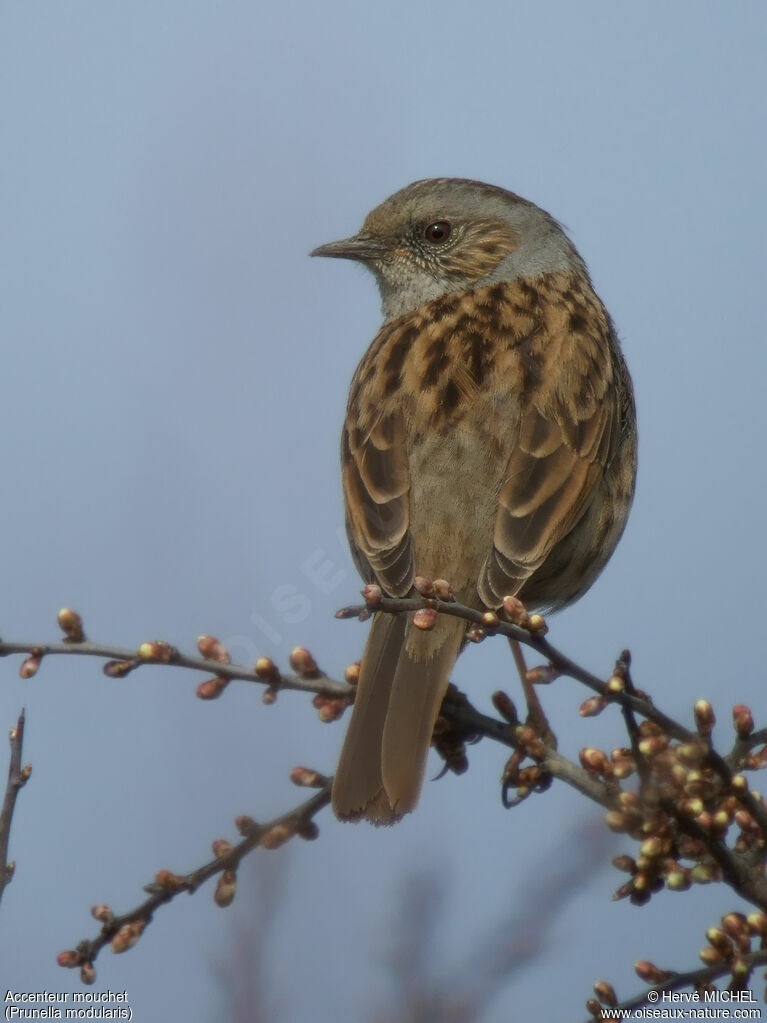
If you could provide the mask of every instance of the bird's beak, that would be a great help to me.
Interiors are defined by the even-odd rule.
[[[319,246],[310,253],[311,257],[318,256],[352,259],[364,262],[377,260],[383,258],[387,251],[386,243],[367,234],[360,234],[351,237]]]

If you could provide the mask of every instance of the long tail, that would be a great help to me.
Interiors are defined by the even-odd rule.
[[[354,705],[333,786],[332,801],[336,815],[341,819],[354,820],[364,817],[378,825],[393,823],[415,808],[421,791],[432,733],[448,684],[449,676],[459,652],[465,628],[464,622],[440,615],[433,630],[425,631],[414,628],[403,615],[379,614],[374,618],[363,657]]]

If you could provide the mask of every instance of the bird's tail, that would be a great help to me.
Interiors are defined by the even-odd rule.
[[[393,823],[415,808],[421,790],[432,733],[447,687],[450,673],[460,650],[466,625],[460,619],[439,615],[432,630],[425,631],[414,627],[409,616],[378,613],[374,618],[362,660],[354,705],[333,786],[332,801],[336,816],[347,821],[365,818],[378,825]]]

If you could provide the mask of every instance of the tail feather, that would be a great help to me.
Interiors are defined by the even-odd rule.
[[[432,734],[449,682],[449,677],[458,655],[465,630],[465,624],[456,618],[441,617],[432,632],[411,628],[400,656],[392,685],[382,742],[382,771],[384,787],[392,807],[400,816],[413,810],[418,801],[423,782]]]
[[[406,617],[379,614],[374,619],[363,658],[354,707],[333,786],[333,807],[340,819],[357,819],[363,816],[377,824],[391,824],[416,806],[421,790],[433,729],[464,634],[464,624],[459,620],[440,616],[433,630],[426,632],[411,627],[406,631]]]
[[[342,819],[354,820],[363,815],[369,803],[383,792],[381,761],[381,743],[391,687],[398,659],[404,640],[406,621],[403,615],[377,614],[373,620],[363,656],[351,719],[346,734],[332,789],[332,805],[337,816]]]

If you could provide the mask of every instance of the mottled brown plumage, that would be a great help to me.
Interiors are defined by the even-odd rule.
[[[636,465],[636,431],[631,383],[610,318],[594,292],[584,264],[556,222],[536,206],[502,189],[458,179],[438,179],[412,184],[371,212],[359,236],[316,249],[316,254],[361,259],[374,271],[381,289],[386,321],[362,360],[353,378],[342,441],[343,484],[352,552],[363,576],[396,597],[410,593],[414,575],[448,578],[460,600],[477,608],[499,608],[505,594],[517,594],[530,609],[558,609],[578,598],[600,573],[621,535],[632,500]],[[402,617],[376,615],[365,652],[355,705],[334,784],[333,803],[339,817],[389,823],[415,807],[420,792],[431,733],[466,626],[458,619],[439,619],[433,632],[418,631]]]

